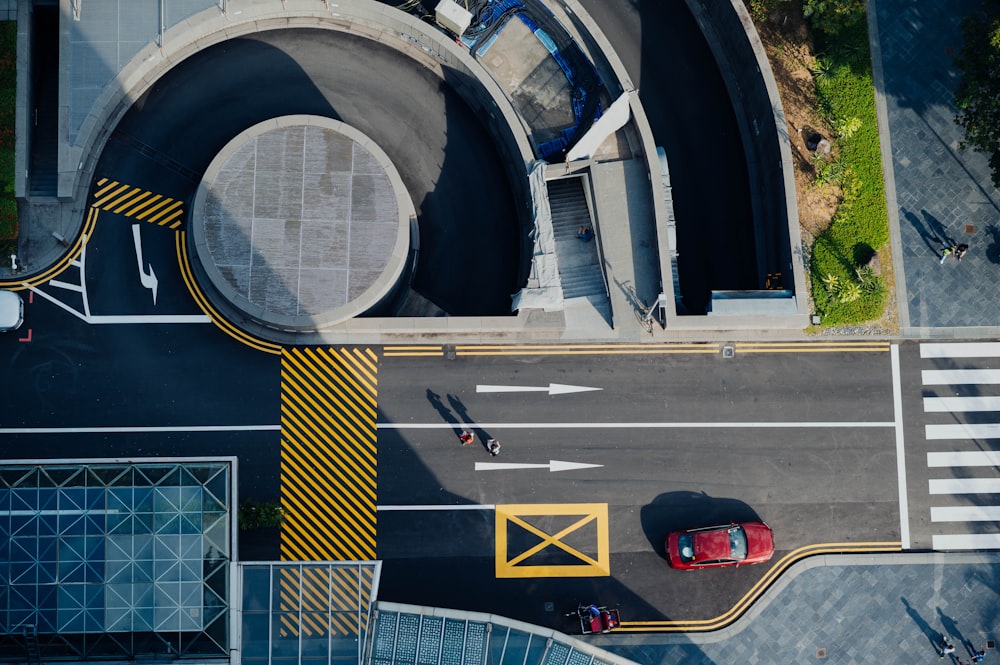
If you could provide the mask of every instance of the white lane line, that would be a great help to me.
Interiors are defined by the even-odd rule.
[[[973,396],[971,397],[924,397],[924,412],[967,412],[1000,411],[1000,396]]]
[[[724,429],[753,428],[886,428],[895,427],[895,422],[747,422],[717,423],[696,422],[596,423],[569,422],[565,423],[473,423],[467,426],[485,429],[705,429],[720,428]],[[260,425],[244,425],[140,427],[46,427],[0,428],[0,434],[29,434],[151,432],[255,431],[280,431],[280,424],[264,424]],[[440,430],[457,429],[458,425],[447,423],[378,423],[377,428],[383,430]]]
[[[968,343],[920,343],[920,358],[973,358],[1000,357],[1000,342],[970,342]]]
[[[897,461],[897,477],[902,549],[907,551],[910,546],[907,485],[905,462],[905,452],[902,407],[899,350],[898,344],[891,344],[890,349],[893,392],[894,424]]]
[[[212,323],[211,318],[203,314],[187,315],[108,315],[104,316],[83,314],[36,287],[30,287],[30,290],[89,324],[197,324]],[[85,298],[84,307],[89,310],[89,305]]]
[[[0,434],[18,435],[23,434],[68,434],[91,433],[153,433],[176,432],[219,432],[242,431],[280,431],[281,425],[209,425],[205,426],[192,426],[104,427],[67,427],[63,428],[49,427],[0,428]]]
[[[495,504],[471,504],[449,505],[424,504],[422,505],[381,505],[377,506],[377,511],[444,511],[467,510],[495,510]]]
[[[934,452],[927,453],[927,466],[932,468],[951,467],[1000,466],[1000,451],[989,451]]]
[[[960,507],[931,507],[931,522],[937,522],[993,521],[1000,521],[1000,506],[962,506]]]
[[[83,287],[79,285],[71,284],[53,279],[48,282],[48,285],[54,287],[81,293],[84,291]]]
[[[41,290],[36,287],[29,287],[32,292],[35,293],[82,320],[86,321],[88,317]]]
[[[964,423],[957,424],[933,425],[925,425],[925,436],[927,440],[962,439],[985,439],[1000,438],[1000,423],[982,423],[978,424]]]
[[[921,370],[923,385],[953,385],[976,384],[1000,384],[1000,370],[984,369],[962,369],[958,370]]]
[[[950,479],[929,479],[929,493],[933,495],[950,494],[989,494],[1000,493],[1000,478],[954,478]]]
[[[484,429],[502,428],[507,429],[688,429],[795,428],[891,428],[897,425],[893,421],[865,421],[863,422],[724,422],[720,423],[706,422],[559,422],[533,423],[505,423],[501,422],[487,423],[474,422],[468,425]],[[409,429],[457,429],[460,425],[445,423],[378,423],[378,429],[404,430]]]
[[[1000,534],[965,534],[963,535],[934,535],[932,538],[932,549],[937,550],[945,550],[996,549],[1000,548]]]
[[[86,318],[87,323],[94,324],[176,324],[211,323],[211,318],[205,315],[94,315]]]

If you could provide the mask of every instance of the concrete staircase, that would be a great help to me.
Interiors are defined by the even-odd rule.
[[[58,5],[36,6],[33,29],[34,36],[33,51],[33,82],[34,108],[29,109],[29,121],[31,125],[31,142],[28,189],[29,196],[40,197],[53,197],[57,195],[58,147],[58,58],[59,41]]]
[[[585,298],[603,310],[609,310],[610,306],[596,240],[585,242],[575,236],[580,226],[590,226],[595,229],[580,178],[570,178],[547,182],[554,236],[564,299]]]

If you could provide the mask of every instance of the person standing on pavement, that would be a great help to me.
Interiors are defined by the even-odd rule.
[[[939,263],[943,264],[948,257],[955,253],[955,248],[951,245],[944,245],[941,250],[941,255]]]
[[[967,252],[969,248],[968,244],[963,243],[956,246],[954,251],[955,257],[957,261],[961,261]]]
[[[942,637],[939,656],[940,658],[944,658],[945,655],[953,654],[955,651],[954,645],[948,642],[946,637]]]

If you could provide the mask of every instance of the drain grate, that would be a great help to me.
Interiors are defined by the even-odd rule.
[[[825,659],[827,655],[827,650],[824,648],[819,648],[816,650],[816,654],[817,658],[821,659]]]

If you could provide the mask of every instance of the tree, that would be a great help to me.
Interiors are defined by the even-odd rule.
[[[990,166],[994,185],[1000,188],[1000,0],[984,0],[982,11],[966,18],[963,25],[964,44],[956,63],[962,70],[962,76],[956,93],[957,123],[965,130],[965,137],[961,144],[962,149],[969,147],[986,155]]]
[[[803,0],[803,14],[810,22],[813,27],[828,34],[833,34],[865,17],[865,0]]]

